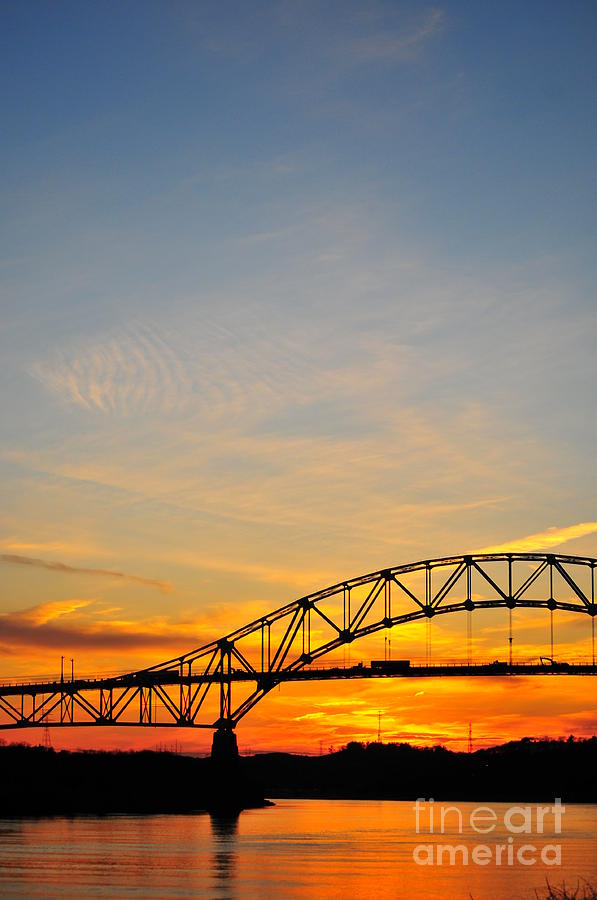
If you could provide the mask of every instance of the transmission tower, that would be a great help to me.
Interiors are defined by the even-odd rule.
[[[52,749],[52,743],[50,734],[50,730],[47,721],[44,725],[43,736],[42,744],[44,748],[48,749]]]

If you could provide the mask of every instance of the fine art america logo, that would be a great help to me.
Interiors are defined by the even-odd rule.
[[[538,863],[552,867],[561,865],[561,843],[543,843],[543,836],[559,835],[562,831],[562,817],[566,810],[558,797],[551,806],[500,806],[499,812],[486,804],[464,812],[459,806],[434,804],[434,799],[418,798],[414,807],[416,834],[434,836],[433,842],[418,844],[413,851],[413,860],[419,865],[460,865],[532,866]],[[438,836],[466,835],[466,843],[445,843],[438,841]],[[492,835],[491,843],[474,842],[475,835]],[[533,836],[535,843],[531,842],[529,835]]]

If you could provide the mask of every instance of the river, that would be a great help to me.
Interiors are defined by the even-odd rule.
[[[235,822],[212,819],[208,814],[20,819],[0,819],[0,897],[107,897],[304,898],[407,898],[497,900],[534,897],[547,883],[576,885],[580,877],[597,886],[597,805],[568,805],[563,813],[561,833],[554,833],[555,819],[548,812],[542,834],[533,833],[512,834],[512,825],[526,821],[519,811],[504,825],[508,804],[489,803],[490,811],[478,814],[471,828],[470,813],[481,804],[459,803],[457,812],[446,810],[443,834],[438,833],[438,806],[432,835],[428,807],[420,816],[418,835],[412,801],[281,800],[272,808],[244,811]],[[459,846],[453,866],[448,852],[437,866],[437,844]],[[494,823],[491,833],[479,834],[480,823]],[[503,845],[501,864],[496,863],[496,845]],[[561,864],[551,864],[560,845]],[[521,863],[514,855],[526,844]],[[547,862],[541,860],[541,851],[548,845]],[[430,864],[416,864],[413,855]]]

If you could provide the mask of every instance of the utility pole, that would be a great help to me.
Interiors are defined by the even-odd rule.
[[[472,728],[472,724],[469,720],[468,731],[468,752],[469,754],[473,752]]]
[[[554,659],[554,628],[553,609],[550,609],[550,653],[551,659]]]
[[[381,743],[381,710],[379,710],[378,713],[378,734],[377,739],[378,743]]]

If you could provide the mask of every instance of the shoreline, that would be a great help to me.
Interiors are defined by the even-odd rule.
[[[48,748],[16,744],[0,746],[0,764],[6,775],[0,788],[0,819],[35,816],[199,814],[205,812],[220,816],[234,816],[244,809],[269,807],[276,800],[314,800],[413,801],[428,797],[443,802],[542,803],[561,797],[564,804],[597,804],[597,784],[588,776],[597,766],[597,737],[584,740],[542,741],[528,739],[470,753],[457,753],[440,748],[418,748],[403,744],[349,744],[341,750],[320,757],[268,752],[239,758],[226,764],[207,758],[178,755],[167,751],[56,751]]]

